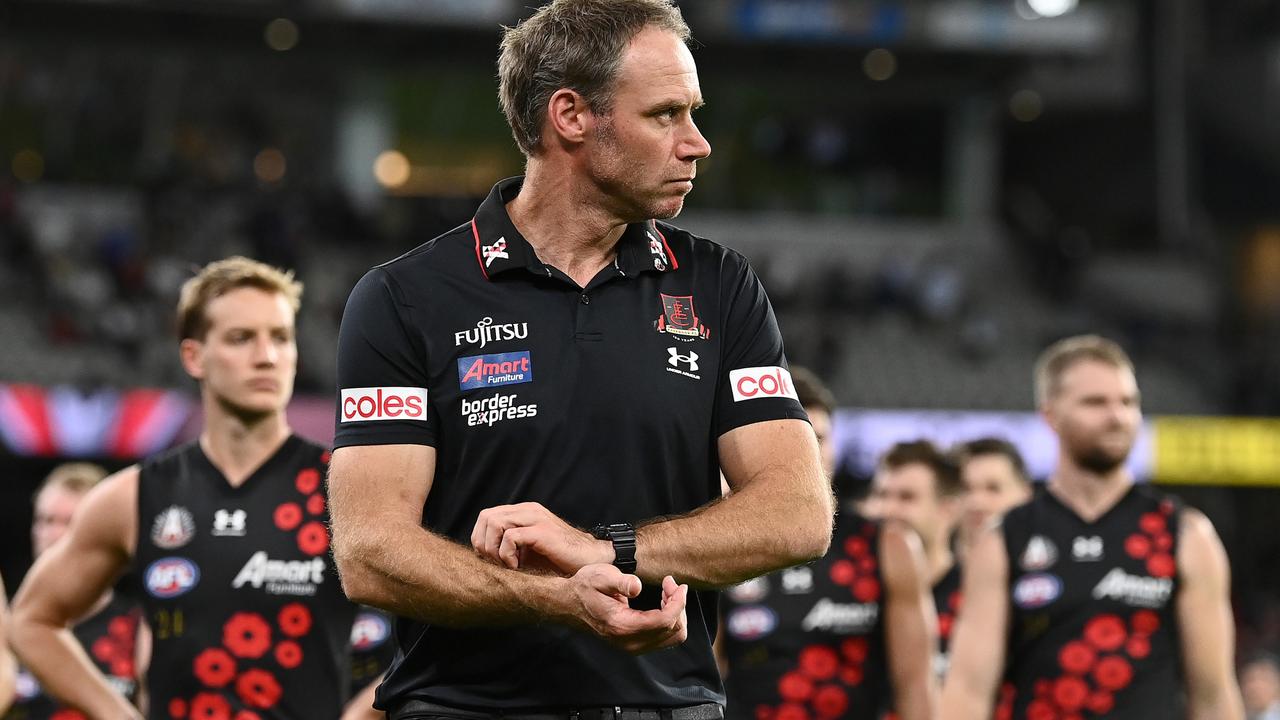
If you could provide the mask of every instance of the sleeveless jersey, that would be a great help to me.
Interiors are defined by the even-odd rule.
[[[186,718],[234,720],[307,720],[339,717],[349,686],[349,647],[355,608],[345,597],[329,554],[328,515],[323,479],[328,454],[323,448],[293,435],[239,487],[232,487],[194,442],[143,462],[139,481],[137,563],[143,590],[145,613],[153,633],[153,654],[147,680],[151,720]]]
[[[138,626],[141,618],[141,611],[136,601],[117,592],[113,592],[111,600],[99,611],[75,626],[71,631],[96,666],[105,676],[112,687],[132,702],[136,701],[138,688],[135,663]],[[14,702],[3,720],[86,720],[85,715],[60,703],[45,693],[34,675],[19,667]]]
[[[1009,561],[1011,626],[1006,678],[1014,687],[1011,718],[1034,720],[1062,718],[1182,718],[1180,654],[1174,601],[1179,583],[1176,573],[1179,503],[1149,488],[1135,485],[1117,504],[1091,524],[1083,520],[1045,488],[1040,488],[1029,503],[1009,511],[1002,526]]]
[[[890,704],[882,611],[883,584],[879,564],[879,525],[857,516],[841,514],[829,553],[815,563],[756,578],[724,592],[724,649],[728,664],[726,716],[731,720],[877,719]]]
[[[949,666],[949,645],[954,623],[959,611],[961,602],[961,567],[957,561],[932,588],[932,594],[937,614],[939,651],[935,666],[936,675],[943,679]]]

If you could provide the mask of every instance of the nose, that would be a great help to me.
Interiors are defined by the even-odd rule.
[[[255,344],[255,351],[254,360],[256,365],[261,366],[273,366],[277,363],[279,356],[279,352],[275,344],[270,337],[263,337],[259,338]]]
[[[687,162],[691,162],[708,157],[712,151],[709,143],[697,127],[691,118],[688,122],[688,130],[679,147],[680,159]]]

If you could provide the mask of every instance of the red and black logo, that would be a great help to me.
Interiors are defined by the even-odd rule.
[[[660,332],[669,333],[686,342],[700,338],[706,340],[710,335],[710,329],[697,317],[692,296],[674,296],[661,294],[663,306],[663,313],[654,323],[655,328]]]

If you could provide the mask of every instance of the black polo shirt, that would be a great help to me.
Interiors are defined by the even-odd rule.
[[[717,437],[748,423],[785,418],[807,419],[792,388],[774,315],[761,284],[740,254],[666,224],[650,222],[629,225],[618,243],[616,260],[582,288],[563,273],[541,262],[505,212],[523,182],[516,177],[497,184],[472,221],[370,271],[351,292],[342,323],[338,358],[339,402],[335,446],[412,443],[436,447],[438,464],[423,515],[424,527],[465,544],[481,509],[533,500],[582,529],[600,522],[633,522],[691,511],[719,496]],[[592,706],[670,707],[725,700],[711,650],[716,615],[714,591],[689,594],[689,639],[681,646],[635,658],[579,631],[551,624],[515,628],[459,630],[397,618],[398,654],[378,695],[379,708],[392,708],[409,698],[467,707],[517,709]],[[648,586],[633,607],[657,607],[660,589]]]

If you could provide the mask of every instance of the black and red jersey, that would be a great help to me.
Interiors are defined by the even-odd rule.
[[[142,612],[136,601],[119,593],[113,593],[110,600],[100,610],[76,625],[72,632],[94,664],[105,676],[109,684],[132,703],[137,699],[136,641]],[[85,715],[60,703],[45,693],[35,676],[19,667],[14,702],[2,720],[87,720]]]
[[[323,480],[328,454],[323,448],[293,435],[238,488],[231,485],[194,442],[142,463],[139,483],[137,563],[146,615],[152,631],[153,649],[147,680],[151,720],[278,720],[338,718],[347,698],[350,679],[349,646],[356,607],[345,598],[329,553],[328,514]]]
[[[1086,522],[1047,489],[1042,487],[1029,503],[1009,511],[1004,520],[1003,531],[1009,560],[1011,625],[1006,677],[1015,690],[1011,718],[1031,720],[1065,720],[1069,718],[1181,718],[1181,664],[1174,602],[1179,584],[1176,569],[1179,516],[1179,503],[1149,488],[1134,485],[1118,503],[1094,522]]]
[[[949,664],[949,645],[954,623],[959,612],[962,598],[961,587],[961,565],[956,561],[932,588],[932,594],[937,614],[939,650],[935,669],[939,678],[944,677]]]
[[[841,515],[829,553],[819,561],[748,581],[724,592],[723,644],[728,663],[726,716],[732,720],[878,719],[890,704],[883,622],[883,582],[879,564],[880,525],[854,515]]]

